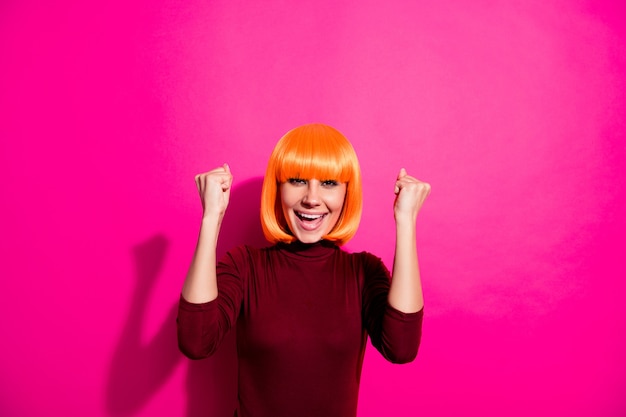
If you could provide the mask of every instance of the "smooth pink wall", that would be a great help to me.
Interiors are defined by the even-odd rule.
[[[234,398],[235,368],[232,337],[214,358],[194,363],[176,351],[175,307],[199,226],[200,207],[192,176],[228,161],[237,180],[219,251],[243,242],[262,243],[257,218],[260,179],[273,144],[289,128],[317,120],[337,127],[351,139],[361,159],[365,182],[365,211],[361,229],[347,249],[374,251],[390,265],[393,253],[392,186],[399,167],[432,184],[433,191],[419,219],[419,248],[427,303],[422,349],[414,364],[391,366],[369,349],[363,375],[359,416],[587,416],[618,417],[626,415],[625,190],[625,131],[626,9],[624,2],[551,0],[540,2],[476,1],[420,2],[339,2],[319,1],[108,2],[3,2],[0,8],[0,188],[1,202],[0,325],[0,416],[230,416]]]

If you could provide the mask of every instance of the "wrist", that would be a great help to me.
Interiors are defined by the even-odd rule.
[[[394,213],[394,217],[396,225],[400,227],[415,227],[417,218],[417,214],[409,213]]]
[[[222,220],[219,216],[215,215],[208,215],[204,214],[202,218],[201,223],[201,231],[207,232],[218,233],[221,226]]]
[[[219,224],[223,218],[224,214],[223,212],[218,211],[204,210],[202,216],[202,222],[205,223],[210,223]]]

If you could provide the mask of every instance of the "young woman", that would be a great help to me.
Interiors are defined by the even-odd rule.
[[[356,416],[359,383],[367,338],[386,359],[397,364],[414,360],[420,343],[423,301],[416,247],[416,218],[431,186],[410,176],[401,168],[394,185],[396,237],[395,256],[391,275],[380,259],[367,252],[349,253],[339,248],[355,235],[361,215],[362,197],[360,168],[353,147],[343,135],[332,127],[320,124],[309,124],[291,130],[278,142],[270,158],[262,189],[261,222],[265,236],[273,245],[267,248],[239,247],[232,250],[218,263],[216,259],[216,248],[221,222],[227,208],[233,177],[227,164],[195,177],[203,208],[203,218],[196,250],[181,295],[178,318],[178,338],[181,352],[194,359],[210,356],[230,329],[236,327],[239,375],[237,417],[275,417],[345,417]]]

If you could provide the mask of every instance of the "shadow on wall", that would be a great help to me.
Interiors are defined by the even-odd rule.
[[[235,408],[237,372],[235,331],[229,333],[218,350],[212,357],[197,361],[188,360],[178,350],[176,336],[177,303],[171,306],[164,322],[155,336],[147,343],[141,343],[141,336],[145,323],[145,316],[151,295],[166,256],[169,243],[165,236],[158,234],[133,248],[132,253],[135,260],[137,282],[131,300],[129,315],[114,353],[107,384],[106,401],[107,410],[111,416],[129,416],[140,410],[168,379],[179,362],[185,360],[188,364],[186,390],[188,394],[186,417],[232,417]],[[228,209],[221,228],[217,254],[220,258],[232,247],[244,244],[260,247],[267,245],[259,221],[259,207],[262,178],[257,177],[235,186],[232,191]]]

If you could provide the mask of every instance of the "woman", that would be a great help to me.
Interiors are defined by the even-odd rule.
[[[320,124],[309,124],[291,130],[278,142],[270,158],[262,189],[261,220],[265,236],[274,245],[267,248],[237,247],[216,263],[216,246],[221,222],[228,205],[232,177],[228,164],[197,176],[196,181],[203,205],[203,216],[198,243],[181,295],[178,320],[179,347],[188,357],[196,359],[211,356],[228,330],[236,326],[239,374],[237,416],[306,416],[343,417],[356,416],[358,393],[362,362],[368,336],[373,344],[388,361],[403,364],[414,359],[420,342],[423,300],[416,248],[416,217],[431,187],[410,176],[401,168],[395,183],[396,246],[392,277],[380,259],[366,252],[350,254],[339,248],[356,233],[362,209],[361,174],[356,154],[347,139],[334,128]]]

